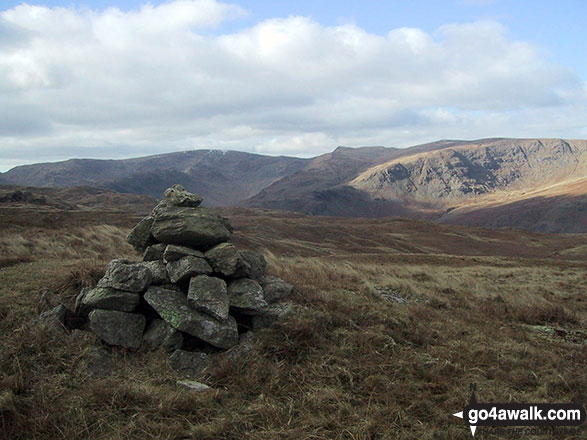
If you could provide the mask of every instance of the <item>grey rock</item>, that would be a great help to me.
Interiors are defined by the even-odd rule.
[[[188,377],[194,377],[200,375],[204,370],[204,369],[210,365],[210,359],[205,353],[199,352],[193,352],[182,350],[176,350],[169,356],[169,361],[172,368],[179,373]]]
[[[167,264],[167,272],[172,283],[177,283],[188,280],[193,277],[199,275],[206,274],[208,275],[212,273],[212,269],[205,259],[192,256],[185,256],[176,261],[173,261]]]
[[[224,352],[217,356],[226,357],[229,361],[233,362],[237,360],[253,350],[257,339],[256,334],[252,331],[248,331],[240,335],[239,340],[239,344]]]
[[[63,330],[65,327],[65,318],[68,312],[68,308],[62,304],[60,304],[55,307],[49,310],[42,313],[39,318],[39,322],[47,327],[52,328],[58,330]]]
[[[102,340],[111,345],[115,345],[130,348],[138,348],[141,342],[146,322],[144,315],[116,311],[96,309],[89,314],[90,327]]]
[[[206,258],[214,270],[215,273],[225,277],[236,277],[243,276],[248,272],[249,266],[235,246],[231,243],[222,243],[205,252]]]
[[[262,279],[261,283],[264,293],[264,297],[266,301],[270,304],[276,302],[281,299],[288,297],[291,293],[293,289],[292,285],[284,281],[279,278],[272,276],[266,276]]]
[[[230,316],[224,321],[218,320],[208,315],[198,312],[191,307],[186,297],[183,293],[154,286],[151,286],[144,295],[146,302],[158,312],[161,317],[173,327],[178,330],[201,339],[206,342],[219,348],[230,348],[238,343],[238,334],[236,321]]]
[[[84,312],[83,307],[83,303],[84,299],[88,292],[92,290],[94,288],[88,287],[84,287],[86,288],[82,288],[80,292],[76,298],[75,307],[75,313],[78,315],[86,316],[89,311]]]
[[[151,349],[163,348],[168,349],[180,349],[183,343],[183,336],[180,332],[172,327],[162,319],[154,319],[149,325],[143,336],[143,340],[147,347]]]
[[[248,270],[246,275],[250,278],[258,281],[262,280],[265,275],[267,263],[262,253],[250,250],[241,251],[241,256],[248,265]]]
[[[114,310],[126,312],[132,312],[138,305],[140,301],[140,296],[138,293],[123,291],[107,287],[97,287],[95,288],[84,288],[76,300],[76,312],[78,315],[85,316],[93,310],[98,309]]]
[[[256,330],[269,327],[277,322],[285,319],[294,313],[295,309],[293,304],[289,302],[282,302],[278,303],[272,304],[264,310],[263,314],[257,315],[252,317],[252,324],[253,330]]]
[[[205,250],[219,243],[227,241],[231,237],[232,229],[228,220],[205,208],[182,207],[168,206],[160,204],[156,208],[155,212],[156,216],[151,231],[154,236],[158,241],[169,244],[175,244],[188,246],[200,250]]]
[[[149,216],[142,219],[132,230],[126,237],[127,241],[138,251],[143,251],[150,245],[156,242],[153,237],[151,231],[152,226],[154,222],[154,218]]]
[[[211,388],[207,385],[193,380],[179,380],[178,379],[177,384],[185,387],[197,392],[201,392],[209,389]]]
[[[115,259],[110,262],[107,267],[106,273],[102,279],[98,282],[98,287],[110,287],[116,289],[132,292],[144,292],[151,282],[152,278],[150,270],[141,263],[132,263],[124,259]]]
[[[164,196],[166,197],[167,203],[170,206],[198,207],[202,202],[203,200],[201,196],[188,192],[181,184],[176,184],[169,188],[165,191]]]
[[[190,304],[194,309],[207,314],[222,321],[227,319],[229,315],[229,301],[226,282],[219,278],[202,275],[191,278],[187,297]]]
[[[247,278],[243,278],[232,281],[228,284],[228,294],[230,303],[230,307],[241,313],[254,315],[262,312],[268,305],[264,298],[262,286],[257,281]]]
[[[204,254],[201,252],[190,248],[185,246],[173,245],[167,245],[163,257],[164,261],[167,263],[178,260],[185,256],[192,256],[200,258],[204,258]]]
[[[156,286],[167,290],[171,290],[180,293],[182,293],[184,296],[187,295],[187,291],[186,293],[183,288],[178,285],[174,284],[161,284],[161,285]]]
[[[159,243],[147,247],[143,255],[143,261],[148,262],[146,261],[151,261],[162,260],[166,245],[161,243]]]
[[[152,277],[151,284],[159,285],[163,284],[170,283],[170,279],[167,270],[166,265],[160,259],[155,261],[150,261],[138,263],[148,268],[150,272]]]

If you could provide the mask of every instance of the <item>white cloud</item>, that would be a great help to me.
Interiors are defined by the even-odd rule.
[[[178,0],[158,6],[146,5],[129,13],[113,8],[101,11],[21,5],[0,13],[0,170],[20,162],[60,159],[72,156],[113,157],[130,156],[190,148],[230,148],[272,154],[312,155],[330,150],[337,145],[376,145],[403,146],[440,138],[473,138],[485,136],[548,136],[585,137],[586,89],[580,79],[564,67],[548,63],[531,44],[512,40],[504,26],[494,22],[445,25],[432,35],[415,28],[395,28],[385,35],[372,34],[351,23],[328,27],[304,17],[274,18],[237,31],[223,32],[222,23],[246,15],[241,7],[210,0]]]

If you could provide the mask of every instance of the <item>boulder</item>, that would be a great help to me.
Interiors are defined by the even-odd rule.
[[[262,312],[268,305],[264,298],[262,286],[257,281],[247,278],[242,278],[230,282],[227,289],[230,303],[230,307],[241,313],[246,314],[254,315]]]
[[[106,273],[102,279],[98,282],[98,287],[107,287],[132,292],[144,292],[151,282],[152,278],[150,270],[141,263],[132,263],[124,259],[115,259],[110,262],[107,267]]]
[[[168,206],[198,207],[202,202],[203,200],[201,196],[188,192],[183,186],[179,184],[175,184],[164,192]]]
[[[147,247],[143,254],[143,261],[147,262],[150,261],[162,260],[166,245],[161,243],[159,243]]]
[[[219,320],[226,320],[229,315],[229,301],[226,282],[219,278],[200,275],[191,279],[187,297],[189,303],[194,309],[207,314]]]
[[[267,263],[262,253],[257,252],[249,250],[244,250],[246,251],[241,251],[241,255],[248,267],[246,275],[254,280],[259,281],[265,276],[266,268]]]
[[[195,276],[204,274],[208,275],[212,273],[212,269],[205,259],[192,256],[185,256],[176,261],[173,261],[167,264],[167,272],[172,283],[178,283],[186,281]]]
[[[69,311],[63,304],[60,304],[55,307],[49,310],[42,313],[39,318],[39,322],[47,327],[52,328],[58,330],[63,330],[65,327],[65,322],[66,316]]]
[[[181,333],[169,325],[168,323],[161,319],[154,319],[149,325],[143,336],[143,340],[147,347],[151,349],[163,348],[168,349],[180,349],[183,343],[183,337]]]
[[[248,331],[240,335],[238,345],[225,352],[224,356],[232,362],[236,361],[250,352],[254,349],[257,338],[253,331]]]
[[[107,287],[98,287],[94,288],[84,288],[76,300],[76,314],[83,316],[88,315],[92,310],[97,309],[114,310],[126,312],[132,312],[139,305],[140,297],[138,293],[123,291]]]
[[[138,263],[148,268],[150,272],[152,277],[151,284],[159,285],[163,284],[170,283],[170,279],[167,270],[166,266],[161,259],[154,261],[150,261]]]
[[[138,348],[141,342],[146,321],[143,315],[110,310],[95,309],[89,315],[90,328],[105,342],[111,345],[121,346],[129,348]]]
[[[216,347],[226,349],[238,343],[238,334],[236,321],[230,315],[225,321],[218,320],[208,315],[198,312],[191,307],[186,297],[183,293],[154,286],[151,286],[144,295],[146,302],[167,322],[176,329],[198,338]]]
[[[249,267],[235,246],[231,243],[222,243],[205,252],[205,257],[212,267],[215,273],[224,277],[237,277],[246,275]]]
[[[185,256],[192,256],[200,258],[204,258],[204,254],[202,252],[192,249],[188,247],[176,245],[167,245],[164,252],[163,257],[164,261],[167,263],[178,260]]]
[[[283,320],[292,315],[295,309],[292,303],[288,302],[279,302],[281,303],[270,304],[263,312],[263,314],[257,315],[252,317],[252,324],[253,330],[256,330],[269,327],[279,321]]]
[[[293,289],[292,285],[284,281],[279,278],[272,276],[266,276],[261,280],[261,284],[264,292],[264,297],[266,301],[270,304],[276,302],[281,299],[288,297],[291,293]]]
[[[151,229],[154,222],[154,218],[149,216],[142,219],[132,230],[126,237],[127,241],[137,250],[142,252],[150,245],[156,242],[151,233]]]
[[[175,244],[188,246],[200,250],[205,250],[219,243],[227,241],[230,237],[232,232],[232,228],[228,220],[205,208],[182,207],[159,205],[154,210],[156,216],[150,232],[158,241],[169,244]]]
[[[194,377],[200,375],[206,367],[210,366],[210,360],[207,354],[200,352],[193,352],[182,350],[175,350],[168,359],[172,368],[179,373],[188,377]]]

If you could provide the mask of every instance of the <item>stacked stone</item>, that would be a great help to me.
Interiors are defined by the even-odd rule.
[[[285,300],[293,290],[291,285],[275,277],[265,275],[266,263],[262,254],[252,251],[239,251],[230,241],[232,228],[228,220],[201,206],[202,198],[188,192],[180,185],[174,185],[165,192],[165,197],[150,214],[139,222],[126,239],[143,254],[143,262],[132,262],[122,259],[113,260],[108,264],[106,272],[95,288],[83,289],[76,301],[76,313],[88,318],[90,329],[109,345],[137,348],[143,343],[152,348],[180,349],[186,345],[186,339],[199,341],[218,349],[227,349],[239,344],[239,333],[266,327],[290,314],[294,306]],[[172,355],[181,364],[187,353],[180,350]]]

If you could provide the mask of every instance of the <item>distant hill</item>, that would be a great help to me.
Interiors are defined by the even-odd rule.
[[[472,141],[445,140],[404,149],[377,147],[348,148],[339,147],[332,152],[312,158],[273,157],[232,151],[200,150],[123,160],[98,160],[76,159],[60,162],[17,167],[1,175],[0,179],[21,185],[68,187],[82,185],[106,188],[125,193],[134,193],[160,197],[165,188],[174,183],[181,183],[190,191],[200,193],[210,206],[237,206],[294,211],[309,215],[329,215],[353,217],[384,217],[397,216],[484,227],[515,227],[544,232],[587,232],[587,140],[494,138]]]
[[[71,159],[63,162],[38,164],[15,167],[2,175],[7,182],[18,185],[43,187],[50,186],[58,187],[85,186],[103,187],[123,193],[138,193],[160,198],[164,190],[175,183],[180,183],[190,190],[200,193],[210,206],[232,205],[254,195],[277,180],[296,171],[306,163],[305,159],[286,157],[273,157],[233,151],[202,150],[157,155],[132,159],[114,160]]]

